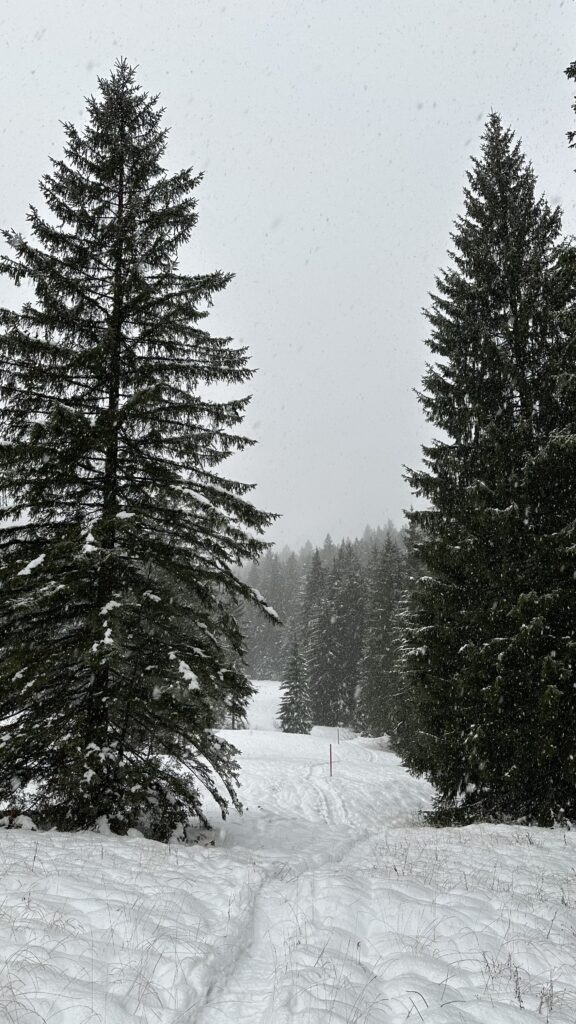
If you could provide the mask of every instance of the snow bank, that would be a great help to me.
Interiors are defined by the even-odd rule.
[[[250,729],[226,734],[242,750],[244,815],[233,815],[210,848],[166,846],[139,838],[0,830],[0,1019],[21,1024],[154,1024],[434,1024],[573,1024],[576,1019],[576,833],[531,828],[479,826],[435,831],[421,826],[417,812],[431,801],[430,787],[408,775],[380,741],[338,740],[333,730],[316,730],[312,736],[284,735],[274,727],[279,684],[262,682],[249,715]],[[328,743],[333,742],[334,776],[328,774]]]

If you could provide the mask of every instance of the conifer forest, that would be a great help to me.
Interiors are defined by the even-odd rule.
[[[251,376],[246,349],[208,332],[204,323],[213,298],[231,279],[221,271],[191,276],[178,271],[178,251],[195,229],[197,176],[186,169],[170,176],[162,165],[167,136],[161,107],[137,83],[135,70],[122,58],[88,103],[86,127],[64,124],[65,151],[39,183],[47,214],[29,208],[30,239],[5,229],[1,273],[34,292],[19,310],[2,309],[1,464],[2,508],[0,714],[3,723],[0,792],[5,802],[57,826],[86,827],[104,817],[118,830],[137,826],[160,838],[202,814],[197,782],[207,787],[224,812],[236,795],[237,768],[230,745],[212,731],[222,724],[242,725],[251,691],[250,677],[284,679],[282,727],[344,726],[369,736],[387,734],[406,765],[437,787],[435,821],[523,819],[548,824],[571,817],[576,792],[574,662],[576,656],[575,551],[574,305],[576,256],[561,227],[561,212],[539,194],[536,176],[515,134],[492,112],[467,177],[447,268],[439,272],[428,310],[430,362],[418,396],[426,417],[442,435],[423,449],[423,465],[406,471],[414,496],[427,502],[408,512],[405,526],[366,529],[363,539],[276,554],[262,537],[275,515],[259,511],[247,498],[250,486],[222,475],[221,461],[252,442],[240,432],[247,398],[210,398],[210,384],[245,384]]]
[[[54,0],[55,17],[34,0],[35,16],[16,8],[6,27],[0,206],[0,1024],[49,1024],[573,1024],[576,1019],[576,65],[567,51],[576,17],[560,0],[502,0],[501,4],[381,2],[164,6],[153,0],[101,8]]]

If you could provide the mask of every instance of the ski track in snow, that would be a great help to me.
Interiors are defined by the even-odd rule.
[[[0,831],[0,1024],[390,1024],[576,1024],[576,832],[491,825],[439,830],[422,827],[417,814],[432,798],[428,784],[410,777],[381,741],[362,740],[330,729],[314,729],[312,736],[282,735],[275,726],[279,684],[261,681],[249,713],[249,730],[226,734],[241,750],[244,815],[232,814],[223,828],[215,816],[216,847],[165,846],[141,838]],[[334,776],[328,777],[328,743],[333,742]]]

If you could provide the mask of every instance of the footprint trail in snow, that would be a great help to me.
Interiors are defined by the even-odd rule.
[[[249,716],[250,729],[225,734],[241,750],[243,817],[235,814],[224,825],[215,817],[215,847],[165,846],[139,837],[0,831],[0,1024],[216,1024],[476,1024],[573,1024],[576,1020],[576,833],[514,826],[481,826],[442,830],[423,827],[417,812],[429,805],[432,793],[427,783],[410,777],[383,741],[361,739],[317,727],[310,736],[281,734],[276,726],[279,684],[260,682]],[[333,743],[334,775],[328,770],[329,744]]]

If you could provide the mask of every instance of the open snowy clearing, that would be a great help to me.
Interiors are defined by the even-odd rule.
[[[532,828],[486,826],[438,831],[418,825],[418,810],[430,802],[429,786],[408,776],[382,743],[343,737],[338,746],[334,731],[317,729],[311,737],[283,735],[274,728],[279,684],[262,682],[249,716],[250,730],[232,735],[242,752],[244,817],[233,816],[215,835],[215,847],[165,846],[136,837],[0,831],[0,1020],[28,1024],[127,1024],[134,1021],[149,1024],[333,1024],[526,1024],[530,1021],[572,1024],[576,1021],[576,833]],[[334,777],[328,774],[328,742],[333,741]]]

